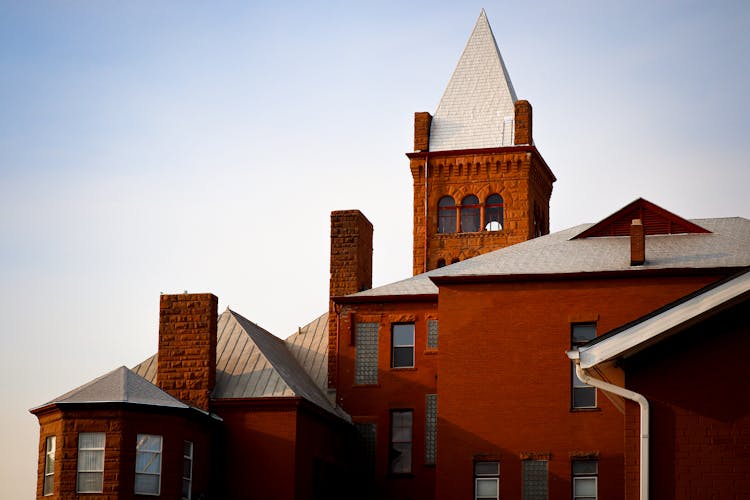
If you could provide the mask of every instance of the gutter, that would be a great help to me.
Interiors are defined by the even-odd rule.
[[[647,399],[643,395],[616,385],[611,384],[590,375],[587,370],[583,369],[580,364],[580,360],[579,351],[575,350],[566,351],[567,355],[575,365],[576,374],[582,382],[630,400],[638,404],[640,408],[640,462],[639,466],[640,472],[640,500],[648,500],[649,496],[649,404]]]

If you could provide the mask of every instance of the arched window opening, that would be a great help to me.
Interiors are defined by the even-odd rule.
[[[461,232],[478,232],[480,229],[480,210],[479,199],[474,195],[469,195],[464,197],[461,203]]]
[[[445,267],[446,263],[446,260],[442,258],[437,261],[437,268],[440,268]]]
[[[504,213],[504,199],[498,194],[492,194],[486,199],[485,208],[485,230],[490,231],[499,231],[503,229],[504,219],[503,221]]]
[[[443,196],[438,203],[438,233],[456,233],[456,212],[454,199],[450,196]]]
[[[451,262],[451,264],[455,264],[459,262],[461,260],[458,258],[453,258]]]

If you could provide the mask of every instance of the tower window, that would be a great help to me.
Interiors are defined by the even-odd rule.
[[[490,231],[499,231],[503,229],[504,219],[504,199],[498,194],[492,194],[486,199],[485,208],[485,230]]]
[[[478,232],[480,228],[480,210],[479,199],[474,195],[468,195],[461,201],[461,232]]]
[[[455,200],[450,196],[443,196],[438,203],[438,233],[456,233],[456,215]]]

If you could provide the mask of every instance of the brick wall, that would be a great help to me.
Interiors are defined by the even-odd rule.
[[[529,145],[533,144],[532,133],[532,109],[530,103],[525,100],[519,100],[515,102],[515,126],[514,143],[517,145]]]
[[[439,301],[440,335],[440,370],[438,382],[437,499],[472,498],[472,461],[482,457],[495,457],[501,462],[501,498],[521,498],[521,460],[529,454],[549,454],[549,498],[569,498],[571,489],[571,458],[582,453],[596,453],[599,458],[599,498],[616,499],[624,497],[624,417],[602,393],[598,390],[598,410],[570,411],[571,365],[564,352],[570,348],[570,323],[596,321],[599,334],[646,314],[715,280],[717,276],[678,276],[647,279],[609,279],[545,281],[487,284],[441,285]]]
[[[650,402],[650,497],[662,499],[722,498],[750,498],[750,400],[746,397],[750,389],[746,360],[750,347],[750,327],[747,321],[748,300],[692,327],[628,360],[625,366],[627,387],[644,395]],[[628,407],[626,434],[627,498],[638,499],[638,478],[638,406]]]
[[[371,288],[372,278],[373,226],[359,210],[347,210],[331,212],[331,244],[329,297],[341,296],[354,293]],[[333,301],[329,305],[328,383],[328,387],[335,387],[335,380],[337,369],[338,323],[339,319]]]
[[[217,317],[218,298],[211,294],[182,294],[178,295],[161,295],[160,300],[159,342],[157,377],[157,386],[184,402],[205,410],[209,410],[210,392],[215,385],[216,373],[216,359]]]

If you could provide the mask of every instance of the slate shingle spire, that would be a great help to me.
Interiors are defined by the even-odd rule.
[[[429,143],[431,151],[440,151],[509,146],[514,144],[514,105],[516,101],[516,94],[483,8],[469,39],[432,119]]]

